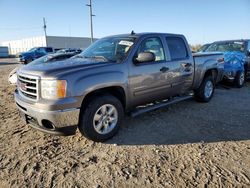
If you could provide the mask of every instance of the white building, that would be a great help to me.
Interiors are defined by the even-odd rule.
[[[80,48],[84,49],[88,47],[91,43],[91,42],[90,38],[86,37],[71,37],[51,36],[46,36],[48,37],[42,36],[37,36],[39,37],[23,38],[25,39],[6,41],[1,43],[2,46],[7,46],[9,49],[9,54],[14,55],[20,52],[23,52],[28,50],[34,47],[41,47],[46,46],[46,42],[48,47],[53,47],[54,49],[69,48]]]

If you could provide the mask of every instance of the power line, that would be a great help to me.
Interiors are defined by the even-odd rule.
[[[97,15],[93,15],[92,12],[92,0],[89,0],[89,4],[87,4],[85,5],[89,7],[90,17],[90,23],[91,37],[91,43],[93,43],[93,24],[92,17]]]
[[[47,48],[47,35],[46,28],[47,30],[46,22],[45,18],[43,18],[43,26],[45,37],[45,45]]]

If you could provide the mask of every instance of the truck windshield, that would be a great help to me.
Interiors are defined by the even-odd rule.
[[[87,58],[96,59],[107,62],[120,62],[124,60],[126,58],[129,51],[133,45],[135,41],[136,38],[130,37],[120,38],[122,37],[108,37],[110,38],[105,38],[98,40],[95,42],[80,54],[74,57],[80,57]]]
[[[36,50],[36,48],[32,48],[28,51],[31,52]]]
[[[230,40],[230,42],[216,43],[211,44],[205,51],[206,52],[213,52],[217,51],[224,52],[244,52],[244,42],[240,41],[239,42],[235,41],[231,42]]]

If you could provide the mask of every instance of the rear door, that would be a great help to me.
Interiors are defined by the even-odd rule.
[[[186,92],[191,89],[193,81],[194,75],[194,63],[193,58],[190,51],[187,47],[188,45],[186,41],[183,36],[171,36],[171,35],[165,37],[165,41],[167,46],[168,46],[168,50],[170,55],[170,60],[168,64],[171,68],[172,72],[172,76],[171,79],[172,85],[171,86],[174,94],[181,94]]]

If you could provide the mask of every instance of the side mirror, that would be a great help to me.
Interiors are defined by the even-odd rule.
[[[155,61],[155,54],[151,52],[143,52],[139,53],[137,57],[135,59],[136,63],[140,63],[151,62]]]

